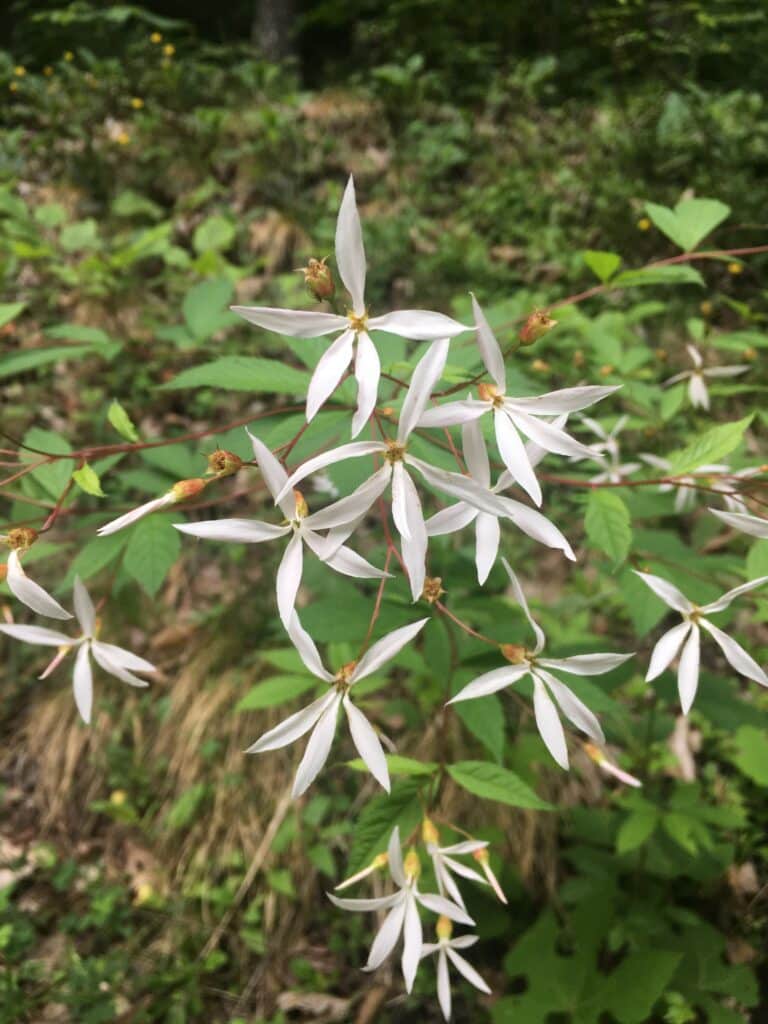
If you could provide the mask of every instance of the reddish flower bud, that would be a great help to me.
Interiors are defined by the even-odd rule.
[[[0,583],[4,582],[6,578],[7,574],[7,564],[0,564]]]
[[[319,301],[329,300],[335,293],[335,285],[330,268],[326,264],[327,256],[321,260],[310,258],[306,267],[298,268],[297,272],[303,273],[305,277],[305,282],[310,293]]]
[[[7,536],[6,543],[12,550],[25,551],[34,543],[38,536],[37,531],[29,527],[20,527],[9,530]]]
[[[558,322],[550,317],[545,311],[536,310],[530,314],[520,331],[518,337],[521,345],[526,346],[534,343],[556,326]]]
[[[174,503],[183,501],[196,496],[203,491],[209,481],[201,478],[194,478],[180,481],[174,484],[170,491],[173,496]]]
[[[427,577],[425,580],[421,597],[430,604],[435,604],[446,591],[442,588],[442,579],[439,577]]]
[[[500,650],[503,656],[512,664],[521,664],[526,660],[527,656],[526,648],[522,645],[506,643],[500,645]]]
[[[224,477],[237,473],[243,464],[242,459],[237,455],[224,449],[217,449],[208,456],[208,472],[218,477]]]

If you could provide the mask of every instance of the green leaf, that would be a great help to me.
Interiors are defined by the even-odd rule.
[[[474,795],[516,807],[544,810],[555,810],[552,805],[540,799],[532,789],[516,774],[500,766],[480,761],[462,761],[447,767],[448,773],[455,782]]]
[[[392,754],[386,756],[387,765],[391,775],[420,776],[427,776],[434,775],[440,766],[434,762],[423,762],[407,757]],[[368,773],[369,769],[360,757],[347,762],[347,766],[355,770]]]
[[[705,283],[699,272],[692,267],[683,265],[666,265],[668,266],[651,267],[625,271],[614,277],[611,282],[612,286],[621,287],[643,286],[693,284],[703,287]]]
[[[658,817],[653,809],[647,808],[630,814],[622,824],[617,834],[616,845],[617,853],[622,854],[628,853],[642,845],[648,840],[656,828]]]
[[[34,427],[28,430],[23,439],[24,444],[33,450],[22,450],[21,458],[28,463],[34,463],[41,460],[40,452],[63,455],[71,452],[72,448],[68,441],[54,432]],[[60,459],[39,467],[31,472],[30,477],[40,485],[52,497],[57,501],[70,480],[73,462],[69,459]]]
[[[79,575],[82,580],[87,580],[115,559],[127,544],[130,535],[126,530],[102,537],[96,537],[86,543],[75,556],[67,575],[67,584],[71,583],[75,575]]]
[[[194,286],[186,295],[182,304],[182,312],[189,330],[198,341],[206,340],[223,327],[239,322],[239,318],[229,312],[227,308],[234,294],[234,287],[226,277],[205,281]]]
[[[376,855],[386,851],[391,833],[395,825],[399,825],[402,839],[406,837],[416,826],[422,814],[418,793],[425,780],[409,779],[393,786],[391,794],[379,794],[365,806],[355,826],[347,870],[349,876],[367,866]]]
[[[706,464],[717,463],[735,449],[741,441],[754,416],[750,415],[741,420],[716,426],[707,431],[685,448],[669,456],[672,476],[689,473]]]
[[[497,762],[502,762],[505,742],[505,716],[502,701],[496,693],[474,700],[461,702],[454,706],[456,713],[466,727],[483,745]],[[470,682],[472,676],[465,681]]]
[[[308,374],[280,361],[271,359],[239,356],[226,356],[205,364],[185,370],[168,383],[161,385],[163,389],[210,387],[228,390],[296,395],[306,393],[309,382]]]
[[[0,359],[0,379],[23,373],[54,362],[77,358],[95,353],[104,354],[87,345],[73,345],[71,346],[60,346],[22,351]]]
[[[17,318],[20,313],[25,309],[27,304],[24,302],[16,302],[12,303],[0,303],[0,328]]]
[[[72,478],[85,493],[95,496],[102,497],[106,496],[103,492],[98,474],[93,469],[87,462],[84,465],[72,473]]]
[[[65,323],[55,325],[45,328],[44,333],[49,337],[56,339],[63,339],[87,344],[100,345],[115,344],[114,340],[104,330],[86,325]]]
[[[601,282],[605,283],[615,274],[622,262],[621,257],[617,254],[609,251],[591,250],[586,250],[582,255],[585,263],[595,274]]]
[[[235,705],[235,712],[263,709],[281,704],[296,697],[317,685],[318,681],[314,676],[275,676],[257,684]]]
[[[181,794],[168,811],[165,820],[166,827],[173,831],[183,828],[191,822],[204,800],[209,795],[209,783],[201,782],[195,784]]]
[[[135,427],[128,414],[119,401],[113,399],[108,409],[107,414],[108,421],[122,437],[129,441],[134,443],[139,441],[139,435]]]
[[[629,552],[632,540],[632,534],[630,514],[624,501],[615,491],[595,488],[591,491],[588,498],[585,520],[585,527],[588,539],[593,546],[606,553],[612,560],[615,568],[625,560]]]
[[[128,574],[140,584],[147,594],[154,596],[160,588],[169,570],[179,555],[181,544],[180,533],[172,526],[173,518],[165,515],[152,514],[137,523],[134,527],[126,548],[123,564]]]
[[[729,216],[731,211],[728,206],[716,200],[701,198],[680,200],[673,210],[667,207],[652,203],[646,203],[645,208],[650,218],[659,230],[684,251],[693,251],[704,238]]]
[[[742,773],[761,786],[768,786],[768,737],[764,730],[746,725],[739,728],[734,737],[735,753],[731,756],[731,760]]]
[[[91,217],[85,220],[66,225],[61,231],[59,238],[60,245],[65,252],[73,253],[96,247],[99,243],[98,234],[98,226],[96,220]]]
[[[230,246],[235,237],[235,228],[231,221],[219,215],[207,217],[196,229],[193,238],[193,244],[196,251],[200,254],[211,251],[221,252]]]

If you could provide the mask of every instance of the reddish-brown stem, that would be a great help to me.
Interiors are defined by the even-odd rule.
[[[437,610],[469,635],[485,643],[498,648],[498,643],[481,633],[475,630],[460,619],[452,612],[440,601],[435,601],[435,607]]]

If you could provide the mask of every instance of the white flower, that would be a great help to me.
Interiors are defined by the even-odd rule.
[[[370,417],[376,404],[380,371],[380,359],[368,331],[382,330],[416,341],[427,341],[454,336],[470,328],[443,314],[421,310],[402,310],[375,317],[369,317],[364,298],[366,260],[353,180],[350,175],[338,214],[335,244],[337,266],[342,280],[352,299],[352,307],[346,316],[322,312],[290,311],[276,308],[232,306],[233,311],[257,326],[296,338],[318,337],[338,331],[342,332],[323,354],[312,376],[307,397],[307,419],[311,420],[336,388],[354,355],[358,394],[357,409],[352,422],[352,437],[356,436]]]
[[[713,602],[703,606],[696,606],[673,584],[652,574],[635,571],[639,578],[671,608],[681,614],[683,622],[666,632],[655,645],[646,676],[646,682],[655,679],[667,668],[679,652],[678,689],[683,713],[688,714],[695,697],[699,681],[701,627],[705,629],[717,643],[729,664],[742,675],[768,688],[768,676],[745,650],[733,639],[709,621],[706,616],[726,609],[736,597],[768,582],[767,575],[732,589]]]
[[[622,463],[618,436],[626,424],[628,416],[620,416],[610,431],[606,431],[599,422],[588,417],[582,417],[581,422],[596,434],[599,441],[588,446],[594,454],[595,459],[606,466],[602,472],[591,478],[592,483],[608,482],[613,483],[619,483],[641,467],[641,463],[637,462]]]
[[[372,944],[365,970],[372,971],[379,967],[392,952],[402,932],[404,942],[401,964],[407,992],[411,991],[421,956],[423,935],[418,906],[462,924],[473,925],[474,922],[464,910],[440,895],[420,893],[417,883],[419,870],[418,857],[414,850],[409,853],[404,864],[400,844],[399,829],[394,827],[388,847],[388,863],[392,879],[398,887],[397,891],[387,896],[367,899],[347,899],[328,894],[329,900],[342,909],[357,912],[384,910],[389,911]]]
[[[307,545],[314,554],[337,572],[356,578],[381,579],[390,575],[375,567],[342,543],[353,529],[359,516],[344,524],[340,524],[324,538],[316,531],[323,528],[324,512],[309,514],[303,498],[298,492],[288,492],[281,497],[278,503],[287,520],[281,524],[274,524],[248,519],[234,518],[173,525],[181,532],[205,539],[246,543],[256,543],[291,536],[277,572],[276,584],[278,608],[281,620],[287,629],[294,611],[296,596],[301,582],[303,567],[303,544]],[[277,499],[288,479],[288,475],[275,457],[261,441],[248,432],[263,479],[273,498]]]
[[[744,364],[704,368],[702,355],[695,346],[688,344],[686,348],[693,363],[693,369],[681,372],[663,382],[663,387],[675,384],[688,378],[688,396],[693,407],[709,410],[710,406],[710,401],[706,378],[729,377],[735,376],[745,372],[750,369],[750,365]]]
[[[61,651],[40,678],[45,678],[71,648],[77,648],[73,674],[73,687],[75,700],[79,713],[85,722],[90,723],[93,693],[91,656],[104,671],[133,686],[146,687],[148,682],[135,676],[134,672],[157,672],[156,667],[146,660],[120,647],[96,639],[97,628],[95,610],[87,590],[78,576],[74,579],[74,604],[76,616],[83,634],[78,638],[70,638],[64,634],[43,627],[16,625],[0,625],[0,631],[11,637],[31,644],[58,647]]]
[[[294,614],[287,628],[289,635],[305,665],[312,674],[330,685],[328,692],[263,735],[245,752],[256,753],[280,749],[312,731],[294,780],[293,797],[299,797],[310,786],[326,762],[334,738],[339,708],[344,708],[355,747],[371,773],[387,792],[391,789],[385,756],[378,736],[364,715],[351,701],[351,689],[356,682],[372,674],[393,657],[418,634],[429,620],[425,618],[389,633],[374,644],[358,661],[345,665],[334,674],[325,670],[315,645]]]
[[[19,551],[15,549],[10,551],[7,562],[7,572],[5,580],[12,594],[22,603],[39,614],[61,620],[66,620],[72,618],[72,614],[67,611],[49,594],[42,587],[27,576],[21,564]]]
[[[710,512],[731,527],[746,534],[763,539],[768,539],[768,520],[755,516],[738,512],[726,512],[710,508]]]
[[[428,536],[446,535],[462,529],[474,522],[476,543],[476,562],[478,582],[484,584],[497,558],[500,539],[499,513],[494,514],[483,511],[465,501],[460,501],[440,511],[425,522]],[[562,550],[569,559],[576,560],[568,541],[557,527],[538,511],[505,496],[499,496],[506,516],[521,530],[534,539],[550,547]],[[476,420],[465,423],[462,428],[463,454],[470,476],[481,486],[497,494],[514,483],[511,475],[506,469],[500,476],[495,486],[491,488],[490,466],[487,451],[479,424]],[[533,465],[542,457],[536,453],[528,452]]]
[[[438,1000],[445,1019],[450,1020],[452,1005],[449,966],[449,960],[459,973],[477,989],[486,994],[490,994],[491,990],[476,970],[457,950],[471,948],[478,940],[478,936],[466,935],[451,937],[452,928],[449,919],[441,917],[436,927],[438,943],[426,943],[422,945],[421,959],[436,953],[438,957],[437,976],[437,988]]]
[[[487,847],[487,842],[475,840],[468,840],[442,847],[436,842],[426,842],[426,849],[431,859],[440,895],[447,895],[459,906],[466,909],[463,897],[453,877],[453,873],[484,885],[488,884],[487,880],[472,868],[455,859],[457,856],[474,853]]]
[[[471,478],[464,475],[435,468],[408,452],[408,441],[444,368],[449,344],[447,338],[433,343],[417,365],[400,412],[396,441],[353,442],[310,459],[293,473],[278,498],[306,477],[344,459],[378,454],[384,458],[384,465],[350,495],[341,499],[318,514],[323,526],[330,527],[362,517],[391,482],[393,519],[402,541],[402,556],[408,571],[413,600],[417,601],[422,594],[426,573],[427,532],[419,495],[407,469],[415,469],[432,486],[492,515],[505,516],[509,514],[503,500]]]
[[[473,296],[472,301],[477,327],[477,338],[483,361],[495,384],[480,384],[478,391],[480,398],[446,403],[426,411],[419,420],[419,426],[442,427],[468,422],[489,412],[493,413],[496,439],[500,455],[515,480],[539,506],[542,501],[541,489],[520,435],[522,433],[546,451],[579,458],[590,458],[592,451],[556,426],[540,418],[571,413],[585,408],[617,390],[615,386],[589,386],[564,389],[538,396],[514,398],[506,395],[506,376],[503,355],[480,307]]]
[[[532,651],[516,645],[510,650],[515,660],[508,666],[485,673],[465,686],[448,704],[485,696],[511,685],[530,674],[534,685],[534,712],[538,730],[551,755],[562,768],[567,769],[569,764],[566,740],[555,702],[565,717],[597,743],[604,744],[605,738],[596,716],[572,691],[548,670],[556,670],[577,675],[598,675],[612,670],[633,656],[633,654],[601,653],[579,655],[562,659],[540,658],[546,639],[541,627],[532,619],[522,588],[506,559],[501,559],[511,581],[513,591],[536,637],[536,644]]]
[[[97,530],[97,536],[105,536],[116,532],[126,527],[156,511],[177,504],[197,495],[206,487],[209,481],[202,478],[194,478],[185,480],[177,481],[166,493],[135,508],[104,525]]]
[[[721,494],[726,508],[734,512],[746,512],[746,506],[743,496],[735,487],[735,480],[748,479],[763,472],[762,467],[750,467],[733,472],[728,464],[706,464],[699,467],[694,471],[696,475],[685,475],[676,477],[675,481],[661,484],[658,489],[660,493],[666,492],[676,489],[674,508],[677,513],[683,513],[694,507],[698,493],[696,483],[705,484],[709,491],[715,491]],[[639,457],[649,465],[667,474],[671,473],[672,465],[669,459],[648,453],[642,453]],[[712,478],[704,479],[704,474],[712,474]]]

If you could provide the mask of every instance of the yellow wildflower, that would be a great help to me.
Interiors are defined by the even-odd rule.
[[[161,43],[163,38],[161,33],[155,31],[151,34],[149,38],[151,43],[156,44]]]
[[[14,68],[14,74],[18,77],[23,77],[27,74],[25,66],[19,65]]]
[[[139,97],[133,97],[131,100],[131,106],[136,110],[141,110],[144,106],[144,101]]]
[[[175,53],[175,46],[169,43],[163,46],[163,54],[167,57],[172,57]]]
[[[72,62],[74,59],[74,53],[71,51],[66,51],[63,56],[64,56],[64,60],[68,62]]]
[[[643,217],[638,220],[636,227],[642,231],[647,231],[651,228],[652,224],[651,220],[647,217]]]

